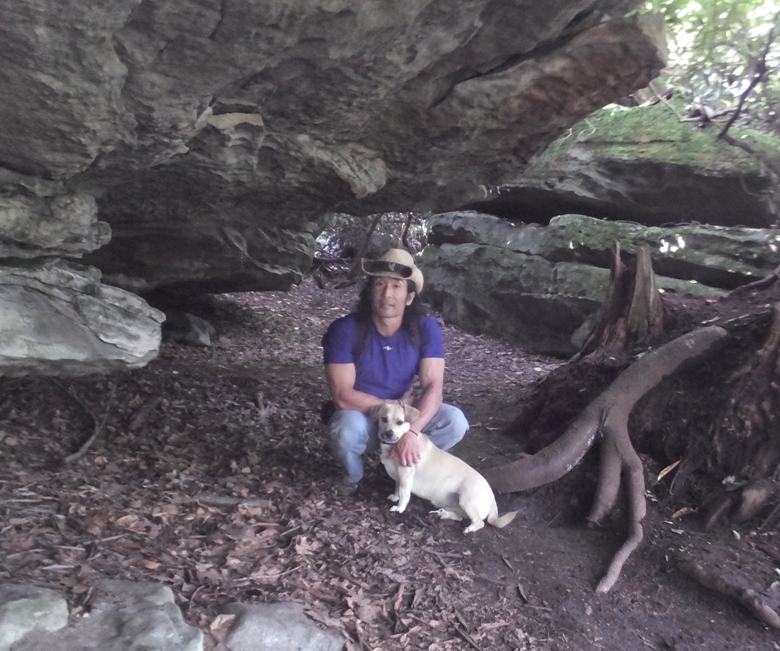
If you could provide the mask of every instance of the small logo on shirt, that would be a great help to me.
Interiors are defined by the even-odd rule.
[[[388,345],[383,347],[383,350],[388,351],[392,350],[393,349],[392,347]]]

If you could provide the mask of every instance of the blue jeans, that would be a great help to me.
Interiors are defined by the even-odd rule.
[[[379,447],[376,425],[363,412],[352,410],[337,410],[327,423],[331,451],[344,470],[346,481],[352,483],[360,481],[363,475],[362,454],[378,451]],[[462,411],[453,405],[442,404],[439,410],[422,430],[436,446],[443,450],[448,450],[462,439],[469,427],[468,423]]]

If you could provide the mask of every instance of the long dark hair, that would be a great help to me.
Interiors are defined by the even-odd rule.
[[[359,295],[357,303],[354,311],[358,318],[358,337],[352,353],[356,361],[365,349],[367,343],[372,321],[371,292],[375,277],[369,276]],[[427,313],[426,308],[419,299],[415,285],[411,280],[406,280],[408,293],[414,292],[415,295],[410,305],[405,306],[401,328],[407,335],[417,349],[421,346],[421,320]]]

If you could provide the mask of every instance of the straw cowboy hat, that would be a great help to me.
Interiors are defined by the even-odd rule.
[[[390,249],[378,259],[361,259],[362,269],[367,275],[389,277],[405,280],[411,280],[416,288],[416,294],[420,294],[423,288],[423,275],[417,267],[411,254],[403,249]]]

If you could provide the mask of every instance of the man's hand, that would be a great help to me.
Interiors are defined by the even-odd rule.
[[[394,457],[399,461],[402,466],[411,466],[417,464],[421,457],[419,444],[417,435],[410,431],[406,432],[390,450],[389,456]]]

